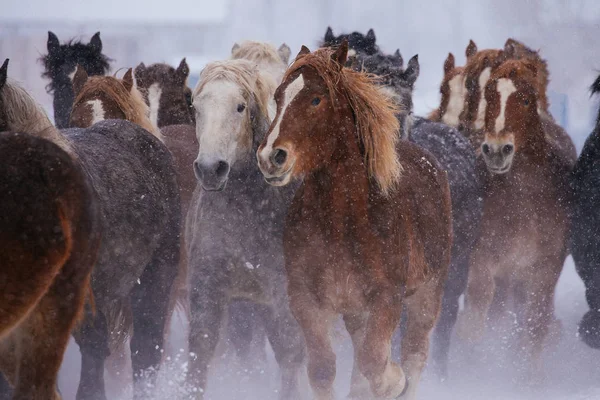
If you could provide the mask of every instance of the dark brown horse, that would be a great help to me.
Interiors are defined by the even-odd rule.
[[[58,372],[72,330],[81,316],[87,296],[92,296],[89,287],[90,275],[95,262],[100,239],[99,210],[95,195],[79,163],[75,160],[67,143],[60,141],[58,145],[45,138],[59,135],[49,121],[26,119],[28,104],[21,99],[21,93],[7,79],[8,59],[0,69],[0,188],[0,323],[0,370],[14,387],[14,399],[60,399],[56,385]]]
[[[172,125],[194,125],[194,112],[191,103],[191,90],[187,85],[187,81],[189,74],[189,67],[184,57],[176,69],[167,64],[157,63],[146,67],[144,63],[140,63],[135,69],[134,73],[136,81],[136,85],[142,94],[146,102],[150,109],[150,119],[153,124],[160,128]]]
[[[370,76],[343,67],[347,60],[348,43],[344,40],[337,50],[321,49],[312,53],[304,46],[276,91],[277,115],[257,153],[260,167],[267,181],[274,186],[286,186],[294,177],[305,177],[288,212],[284,237],[284,248],[291,309],[304,332],[309,358],[308,369],[309,379],[317,399],[332,399],[336,362],[329,335],[331,326],[338,314],[342,314],[355,348],[355,362],[350,396],[354,398],[395,398],[405,392],[408,399],[414,399],[421,373],[428,356],[429,336],[439,314],[443,289],[449,263],[451,242],[450,197],[446,174],[432,156],[409,142],[400,140],[399,125],[395,115],[397,109],[393,102],[379,90]],[[402,343],[402,367],[390,361],[391,337],[399,322],[404,304],[409,324]]]
[[[563,150],[552,141],[547,140],[549,129],[562,130],[557,125],[551,125],[540,116],[536,81],[537,65],[526,60],[509,60],[492,72],[485,89],[486,110],[485,121],[485,135],[481,150],[486,166],[480,165],[485,178],[484,215],[479,242],[472,256],[465,309],[459,317],[458,332],[462,337],[475,340],[481,339],[492,300],[501,307],[506,304],[506,293],[511,292],[520,330],[518,348],[532,378],[540,378],[534,374],[541,371],[540,358],[544,341],[554,320],[554,292],[567,253],[568,231],[569,174],[575,161],[564,155]]]

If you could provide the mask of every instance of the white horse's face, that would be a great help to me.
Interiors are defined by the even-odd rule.
[[[199,144],[199,153],[194,165],[194,170],[197,178],[205,190],[222,190],[226,185],[230,171],[237,161],[246,158],[252,148],[252,128],[250,123],[249,104],[240,85],[224,80],[216,80],[205,85],[200,93],[194,97],[193,104],[196,115],[196,134]]]

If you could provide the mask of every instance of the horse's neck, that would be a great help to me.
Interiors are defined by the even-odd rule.
[[[69,81],[69,84],[63,83],[56,85],[54,92],[53,107],[54,105],[54,117],[56,126],[60,129],[64,129],[69,127],[70,112],[73,106],[74,98],[73,91]]]

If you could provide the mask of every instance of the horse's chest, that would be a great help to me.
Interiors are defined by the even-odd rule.
[[[331,308],[339,313],[353,313],[364,309],[367,302],[365,294],[368,290],[367,282],[359,271],[365,268],[357,258],[352,248],[352,244],[336,240],[331,237],[321,234],[311,234],[298,230],[299,236],[306,239],[296,241],[293,245],[295,254],[301,254],[301,268],[305,268],[303,276],[314,290],[316,297],[323,307]]]

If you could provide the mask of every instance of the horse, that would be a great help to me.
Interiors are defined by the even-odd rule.
[[[283,76],[287,67],[291,53],[291,49],[284,43],[277,49],[268,43],[253,41],[243,41],[241,44],[235,43],[232,48],[231,53],[231,59],[245,59],[256,63],[260,69],[268,73],[279,83]]]
[[[61,45],[55,33],[48,31],[47,49],[48,53],[40,58],[45,70],[42,76],[50,80],[46,90],[53,95],[54,120],[57,128],[62,129],[69,127],[69,117],[72,107],[74,98],[71,81],[77,64],[81,65],[89,75],[106,75],[109,70],[109,64],[112,60],[102,53],[102,43],[99,32],[95,33],[87,45],[73,39]]]
[[[274,78],[249,60],[237,59],[209,63],[202,72],[198,84],[193,92],[193,104],[196,111],[196,131],[199,147],[194,169],[198,182],[186,222],[186,230],[191,280],[191,314],[189,348],[195,355],[190,362],[188,381],[198,388],[206,389],[208,368],[220,338],[219,330],[229,303],[236,300],[244,300],[252,303],[257,316],[261,319],[281,370],[280,399],[299,399],[298,375],[303,365],[305,348],[301,332],[288,307],[282,247],[283,221],[295,188],[279,191],[265,183],[255,161],[256,151],[269,126],[268,108],[277,84]],[[201,399],[203,394],[200,389],[195,395]]]
[[[437,122],[442,122],[452,127],[462,129],[460,122],[460,118],[464,108],[466,93],[464,74],[464,67],[457,67],[453,53],[449,53],[444,63],[443,69],[444,73],[440,88],[441,99],[440,106],[429,115],[427,119]],[[465,51],[467,62],[477,53],[477,46],[471,39]]]
[[[181,216],[181,222],[186,218],[195,184],[195,179],[192,167],[197,146],[194,128],[190,125],[169,125],[159,131],[148,117],[148,107],[143,101],[140,93],[133,83],[132,69],[126,72],[122,80],[112,77],[105,76],[97,77],[88,77],[84,70],[78,67],[73,80],[74,90],[76,98],[71,118],[71,123],[73,127],[87,128],[100,121],[107,119],[124,119],[137,124],[154,134],[157,138],[163,142],[172,155],[178,181]],[[167,315],[172,316],[177,306],[181,307],[185,315],[189,313],[187,282],[187,263],[184,242],[180,248],[179,268],[175,282],[172,286]],[[120,331],[112,342],[118,347],[113,348],[111,353],[120,359],[111,360],[115,370],[123,369],[123,366],[116,366],[123,361],[124,351],[118,346],[125,344]],[[180,236],[184,241],[184,226],[182,222]],[[127,379],[126,375],[119,373],[121,379]],[[180,96],[180,104],[185,102],[184,97]]]
[[[273,186],[286,186],[296,177],[304,177],[286,216],[284,239],[285,262],[291,310],[302,328],[307,346],[309,379],[316,399],[332,399],[336,366],[335,355],[331,346],[329,331],[338,314],[342,314],[346,327],[352,338],[355,356],[350,398],[395,398],[403,394],[409,399],[414,399],[422,370],[428,357],[429,337],[440,311],[443,290],[449,262],[452,237],[450,195],[446,173],[431,155],[410,142],[400,139],[397,106],[378,89],[372,76],[343,67],[347,61],[348,43],[345,39],[336,51],[325,47],[312,53],[304,45],[275,93],[278,113],[257,153],[260,168],[266,180]],[[407,314],[407,329],[402,341],[402,367],[390,361],[391,337],[399,322],[403,307]]]
[[[484,332],[486,318],[492,301],[501,308],[495,312],[503,312],[506,307],[505,295],[511,291],[518,324],[517,347],[531,382],[536,383],[542,379],[541,356],[544,341],[552,325],[559,322],[554,319],[554,291],[567,254],[569,224],[568,217],[570,199],[569,178],[574,162],[562,155],[561,149],[546,139],[547,127],[538,111],[537,65],[527,60],[508,60],[491,73],[485,88],[486,109],[484,141],[481,146],[482,160],[480,171],[485,180],[484,213],[480,237],[472,256],[465,300],[465,309],[460,313],[457,325],[458,334],[464,339],[479,342]]]
[[[320,47],[337,47],[342,43],[344,39],[348,40],[349,51],[349,56],[353,57],[356,53],[361,52],[367,55],[374,55],[380,52],[379,46],[376,43],[376,37],[373,29],[369,29],[366,35],[356,31],[348,34],[342,34],[335,36],[331,27],[328,27],[323,39],[320,43]]]
[[[194,113],[191,104],[191,91],[187,85],[187,81],[189,74],[189,67],[184,57],[181,61],[178,67],[174,68],[167,64],[157,63],[146,67],[144,63],[140,63],[135,69],[134,74],[137,87],[143,95],[146,103],[150,109],[150,119],[153,125],[161,128],[171,125],[194,125]]]
[[[132,364],[135,375],[135,398],[142,397],[141,372],[159,365],[170,290],[177,271],[179,251],[180,207],[176,177],[171,156],[161,141],[136,124],[126,121],[111,120],[101,121],[86,129],[54,130],[43,110],[28,93],[16,84],[11,84],[11,90],[15,92],[12,103],[2,104],[6,111],[19,104],[22,110],[20,117],[24,123],[35,123],[49,128],[42,132],[55,143],[67,143],[92,184],[99,205],[103,237],[91,280],[96,309],[87,308],[81,327],[74,335],[82,354],[82,369],[77,399],[105,399],[105,391],[103,379],[104,362],[109,353],[109,336],[111,332],[124,332],[123,337],[133,327],[131,342]]]
[[[584,316],[579,325],[580,338],[589,346],[596,349],[600,348],[600,282],[598,274],[600,262],[600,247],[598,243],[598,228],[600,224],[600,214],[597,210],[600,199],[598,192],[600,172],[598,163],[600,143],[600,111],[594,129],[587,139],[573,170],[572,178],[573,194],[573,206],[571,224],[571,240],[570,249],[579,275],[582,279],[586,288],[586,299],[590,309]],[[591,87],[591,94],[600,93],[600,77],[598,77]]]
[[[20,93],[7,78],[8,58],[0,68],[0,155],[2,162],[0,169],[0,202],[3,212],[0,218],[0,311],[0,370],[14,387],[14,399],[61,399],[57,389],[57,377],[71,332],[75,328],[82,314],[86,298],[90,298],[89,280],[100,243],[99,207],[86,174],[74,158],[69,146],[63,141],[56,144],[47,139],[53,134],[51,125],[23,118],[29,104],[19,102]],[[10,389],[4,386],[3,392]]]
[[[401,53],[397,50],[394,55],[380,55],[368,56],[358,53],[353,68],[380,76],[378,83],[394,100],[401,110],[398,114],[403,137],[431,153],[447,173],[451,193],[453,236],[452,255],[442,303],[442,310],[434,332],[433,341],[433,359],[437,374],[441,377],[447,377],[448,373],[447,367],[451,336],[459,308],[459,298],[466,288],[470,255],[476,243],[482,216],[482,189],[476,169],[476,155],[468,140],[457,130],[445,124],[430,121],[421,117],[412,118],[413,110],[412,94],[420,70],[418,56],[412,57],[404,70]]]

